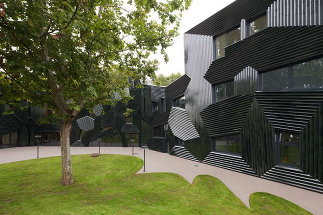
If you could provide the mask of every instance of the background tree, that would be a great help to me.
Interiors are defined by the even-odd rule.
[[[183,75],[179,73],[172,73],[172,74],[168,76],[162,75],[164,74],[156,75],[153,79],[153,83],[158,86],[167,86]]]
[[[83,107],[90,110],[99,103],[106,104],[113,104],[118,101],[114,98],[115,93],[120,94],[123,102],[129,99],[125,93],[129,78],[134,80],[143,79],[147,76],[152,76],[157,68],[157,61],[152,59],[151,54],[161,52],[167,61],[165,50],[172,44],[172,40],[177,34],[181,13],[190,5],[190,0],[170,0],[161,2],[156,0],[16,0],[4,0],[0,5],[0,72],[1,102],[17,106],[21,105],[23,101],[28,101],[30,105],[39,106],[51,111],[54,116],[58,117],[61,121],[60,139],[62,156],[62,185],[69,185],[73,183],[70,153],[70,133],[72,121]]]

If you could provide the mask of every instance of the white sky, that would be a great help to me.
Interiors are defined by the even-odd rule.
[[[169,62],[166,64],[160,56],[160,60],[159,58],[160,63],[159,70],[155,73],[160,74],[168,75],[170,74],[179,72],[183,74],[185,73],[184,68],[184,33],[186,32],[198,24],[214,14],[236,0],[193,0],[192,4],[189,10],[184,12],[179,33],[181,34],[176,38],[174,40],[174,45],[168,48],[167,52],[169,56]]]

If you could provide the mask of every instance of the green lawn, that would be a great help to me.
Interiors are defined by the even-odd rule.
[[[283,199],[264,193],[256,193],[251,196],[251,209],[246,208],[237,197],[231,193],[222,182],[210,176],[198,176],[192,185],[179,175],[167,173],[135,174],[143,165],[143,161],[135,157],[116,155],[103,155],[99,157],[93,158],[88,155],[73,156],[73,168],[75,179],[75,186],[64,187],[59,184],[60,176],[60,157],[24,161],[0,165],[0,214],[29,215],[73,214],[77,215],[82,214],[91,215],[95,214],[122,215],[154,215],[158,214],[169,215],[226,215],[235,214],[239,215],[248,214],[268,214],[287,215],[310,214],[301,208]]]

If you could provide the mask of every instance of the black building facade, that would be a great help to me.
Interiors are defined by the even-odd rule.
[[[323,43],[323,0],[263,0],[259,1],[247,0],[238,0],[185,33],[185,75],[166,88],[167,110],[170,114],[168,121],[170,136],[169,141],[172,147],[172,154],[189,159],[198,160],[204,163],[280,182],[323,193]]]

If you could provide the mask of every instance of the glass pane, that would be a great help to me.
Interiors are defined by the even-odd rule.
[[[288,78],[289,80],[289,75],[288,68],[284,68],[282,69],[276,70],[271,72],[263,73],[262,76],[262,90],[267,91],[280,91],[287,90],[289,87],[289,83]]]
[[[294,72],[293,76],[294,80],[294,88],[297,89],[323,89],[323,59],[319,59],[307,62],[306,62],[296,65],[293,66],[292,69]]]
[[[225,84],[220,84],[221,85],[217,85],[215,88],[216,92],[216,102],[217,102],[221,101],[225,99]]]
[[[238,29],[236,29],[228,33],[228,45],[226,46],[229,46],[235,43],[240,41],[241,37],[241,31],[239,27]]]
[[[239,137],[239,135],[235,135],[233,136],[229,136],[228,139],[228,152],[235,153],[239,153],[240,155],[241,151],[240,135]]]
[[[299,133],[287,132],[278,132],[278,136],[277,140],[280,145],[280,160],[282,164],[295,165],[299,166],[300,162],[300,151],[299,147],[300,143],[300,135]]]
[[[267,28],[267,16],[263,16],[259,18],[250,23],[250,35],[252,35],[266,28]]]
[[[216,151],[221,151],[226,152],[227,150],[227,141],[225,137],[220,137],[222,138],[216,138]]]
[[[227,34],[224,34],[216,38],[216,58],[220,58],[225,56],[225,49],[227,46]]]
[[[234,94],[234,82],[232,81],[228,82],[226,84],[226,98],[232,97]]]
[[[180,107],[184,109],[185,109],[185,97],[181,97],[183,98],[180,98]]]
[[[299,152],[299,146],[297,145],[294,146],[290,145],[283,145],[285,144],[281,145],[281,161],[283,164],[294,165],[299,166],[300,165]]]

